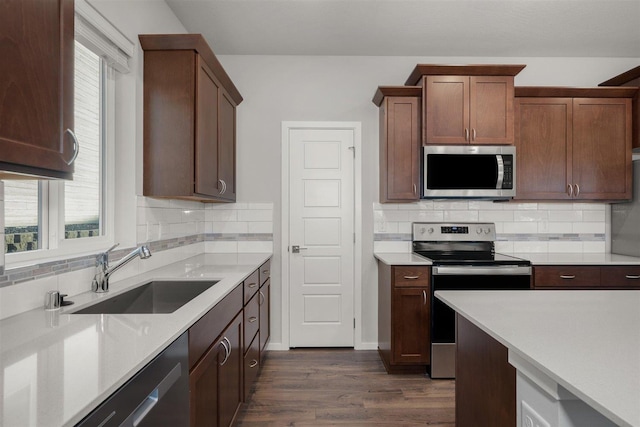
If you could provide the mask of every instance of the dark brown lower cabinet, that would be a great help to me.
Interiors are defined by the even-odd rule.
[[[533,271],[534,289],[601,289],[605,290],[622,289],[640,289],[640,265],[604,265],[600,266],[588,265],[548,265],[546,266],[535,266]]]
[[[241,341],[243,324],[242,319],[243,313],[239,313],[218,338],[190,373],[190,414],[192,427],[226,427],[232,425],[242,400],[242,369],[244,361]]]
[[[456,381],[455,397],[456,401],[456,427],[516,427],[516,370],[508,361],[508,349],[462,316],[456,315],[457,320]]]
[[[388,373],[425,372],[430,362],[430,266],[392,266],[379,262],[378,267],[378,351]]]

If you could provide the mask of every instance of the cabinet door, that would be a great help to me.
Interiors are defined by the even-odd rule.
[[[527,200],[561,200],[570,198],[567,188],[570,178],[571,151],[572,129],[572,98],[516,98],[516,166],[517,170],[516,183],[516,199]]]
[[[425,113],[424,143],[429,144],[468,144],[469,135],[470,103],[469,76],[427,76],[423,94],[423,102],[425,106]]]
[[[219,413],[218,424],[221,427],[229,427],[233,422],[242,400],[243,396],[242,369],[244,362],[242,344],[241,340],[242,336],[242,312],[230,324],[222,335],[222,339],[226,339],[229,346],[230,354],[225,362],[219,364],[218,392],[218,408]]]
[[[565,289],[592,289],[601,285],[601,267],[595,266],[557,265],[559,266],[538,266],[534,267],[534,289],[546,288]]]
[[[220,363],[224,360],[226,351],[220,339],[211,347],[190,374],[190,425],[193,427],[209,426],[214,427],[218,426],[218,386],[220,373],[219,371]]]
[[[214,426],[226,427],[231,425],[238,409],[242,398],[242,367],[243,359],[241,339],[242,327],[242,313],[239,313],[233,320],[190,373],[190,414],[192,427],[210,427]]]
[[[222,89],[219,94],[219,119],[218,123],[219,127],[218,134],[218,178],[222,187],[220,198],[230,201],[236,201],[235,176],[236,154],[236,137],[235,133],[236,125],[235,106],[227,93]]]
[[[74,0],[41,1],[37,0],[2,2],[0,25],[0,39],[2,43],[2,53],[0,57],[0,144],[0,170],[5,170],[57,178],[72,179],[73,165],[68,164],[74,156],[74,141],[67,129],[73,130],[74,62]]]
[[[263,357],[267,342],[270,336],[270,279],[267,280],[260,289],[259,299],[260,305],[260,330],[259,334],[260,340],[260,356]]]
[[[512,76],[472,76],[470,80],[470,119],[469,126],[470,130],[469,141],[472,144],[514,144],[514,82]]]
[[[574,98],[573,103],[573,158],[572,181],[574,185],[574,198],[592,200],[630,199],[632,186],[631,145],[632,141],[631,100],[624,98]]]
[[[199,55],[197,55],[196,105],[195,148],[195,193],[212,196],[219,196],[222,187],[218,182],[219,168],[218,170],[219,159],[218,146],[219,104],[218,100],[220,85],[212,72]]]
[[[628,265],[630,266],[605,266],[601,267],[601,287],[605,289],[607,288],[630,289],[640,289],[640,266]]]
[[[387,97],[380,110],[380,124],[381,128],[380,141],[380,192],[380,202],[416,201],[419,199],[420,157],[420,99],[416,97]]]
[[[419,364],[430,364],[429,309],[429,287],[420,288],[396,288],[393,292],[392,323],[392,363]]]

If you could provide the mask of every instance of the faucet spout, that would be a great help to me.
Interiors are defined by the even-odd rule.
[[[108,253],[118,245],[114,245],[112,248],[98,255],[96,264],[97,270],[92,282],[92,290],[98,293],[107,292],[109,289],[109,279],[112,274],[138,256],[142,259],[146,259],[151,257],[151,252],[146,245],[140,246],[125,256],[114,265],[110,267],[108,263]]]

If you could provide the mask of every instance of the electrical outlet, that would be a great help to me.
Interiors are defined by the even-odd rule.
[[[521,403],[521,427],[551,427],[549,422],[547,421],[523,400]]]

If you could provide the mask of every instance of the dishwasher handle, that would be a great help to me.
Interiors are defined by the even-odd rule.
[[[174,367],[158,384],[151,392],[124,421],[120,426],[129,427],[137,427],[166,393],[181,377],[181,364],[179,361]]]

